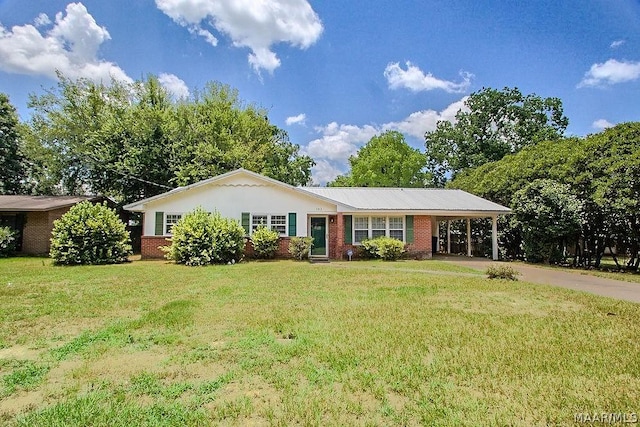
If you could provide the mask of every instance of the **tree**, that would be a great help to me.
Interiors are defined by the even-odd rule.
[[[349,158],[351,170],[347,175],[339,176],[332,182],[327,185],[331,186],[393,187],[423,187],[429,182],[424,171],[425,163],[425,157],[420,151],[409,146],[400,132],[394,131],[388,131],[378,136],[374,136],[366,145],[361,148],[356,155]]]
[[[558,98],[542,98],[534,94],[524,95],[516,88],[505,88],[501,91],[489,88],[485,88],[478,92],[471,94],[465,102],[465,107],[456,113],[456,122],[439,121],[435,130],[425,133],[426,152],[428,169],[434,176],[437,183],[443,185],[447,180],[463,171],[475,168],[487,163],[499,160],[508,154],[513,154],[528,146],[534,145],[542,141],[561,139],[569,121],[563,114],[562,101]]]
[[[19,120],[15,109],[11,104],[7,95],[0,92],[0,194],[18,194],[22,189],[22,185],[21,181],[24,175],[23,164],[23,159],[20,152],[19,141]]]
[[[514,194],[512,204],[513,212],[522,232],[525,256],[528,261],[537,262],[543,261],[548,264],[552,261],[560,261],[563,255],[562,251],[568,240],[576,240],[580,230],[581,222],[581,205],[577,198],[571,194],[569,186],[550,180],[535,180]]]

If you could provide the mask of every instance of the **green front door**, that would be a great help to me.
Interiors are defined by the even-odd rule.
[[[313,246],[311,250],[311,256],[327,256],[326,233],[326,217],[311,217],[311,237],[313,237]]]

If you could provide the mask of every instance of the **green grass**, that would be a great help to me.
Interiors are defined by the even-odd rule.
[[[574,425],[574,413],[637,412],[640,393],[640,305],[527,283],[485,279],[483,272],[436,261],[348,262],[313,265],[288,261],[191,268],[159,262],[135,262],[119,266],[55,267],[41,258],[0,259],[0,424],[27,426],[54,425],[180,425],[195,426],[215,424],[314,425],[499,425]]]

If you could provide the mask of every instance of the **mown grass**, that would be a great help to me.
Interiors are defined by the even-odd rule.
[[[159,262],[136,262],[119,266],[53,267],[45,259],[0,259],[0,423],[24,426],[55,425],[207,425],[211,424],[316,425],[573,425],[575,412],[637,412],[640,399],[640,305],[527,283],[487,280],[480,273],[434,261],[393,263],[361,262],[313,265],[288,261],[191,268]]]

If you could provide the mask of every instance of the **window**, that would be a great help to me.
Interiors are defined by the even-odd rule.
[[[259,226],[264,226],[271,229],[277,231],[281,235],[287,235],[287,216],[279,214],[278,215],[262,214],[255,214],[251,216],[251,232],[255,231]]]
[[[372,231],[371,234],[371,238],[381,237],[386,235],[386,217],[371,217],[371,227]]]
[[[286,234],[286,223],[287,219],[285,215],[272,215],[271,218],[271,229],[276,231],[280,234],[282,235]]]
[[[398,239],[399,240],[404,241],[404,217],[389,217],[389,237]]]
[[[173,234],[171,232],[174,225],[181,219],[182,215],[180,214],[166,214],[165,217],[165,235],[169,235]]]
[[[368,217],[355,217],[353,226],[354,232],[354,238],[353,243],[360,243],[369,237],[368,230]]]
[[[252,218],[252,226],[251,228],[252,232],[256,230],[259,226],[265,226],[265,228],[268,224],[268,216],[266,215],[253,215]]]
[[[376,216],[372,217],[353,217],[353,240],[354,244],[359,244],[366,239],[386,236],[403,241],[405,240],[404,223],[404,217],[397,217]]]

